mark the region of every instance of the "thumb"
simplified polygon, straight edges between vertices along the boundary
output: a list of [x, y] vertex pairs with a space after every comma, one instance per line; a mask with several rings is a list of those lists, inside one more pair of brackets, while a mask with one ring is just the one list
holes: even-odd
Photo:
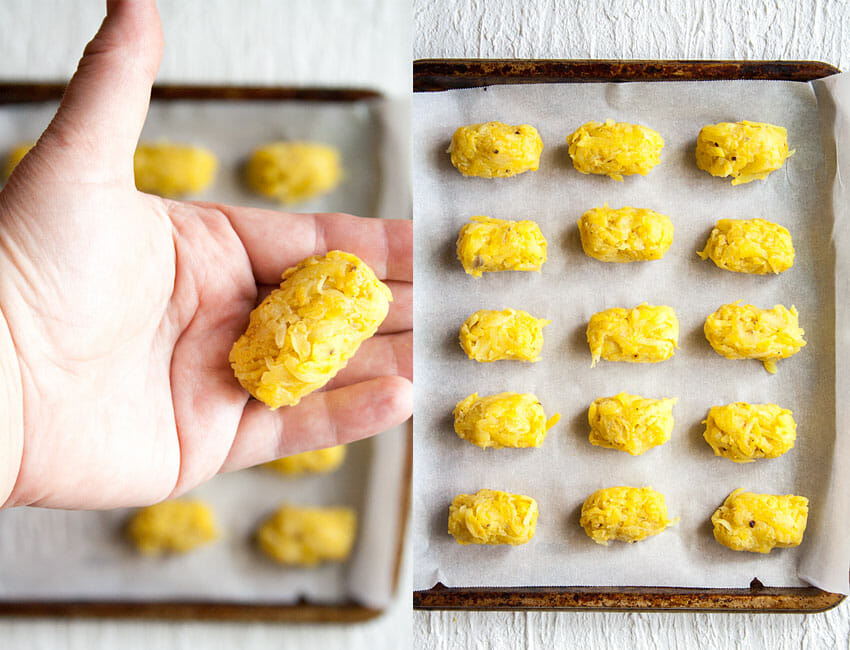
[[92, 182], [100, 182], [117, 179], [133, 181], [132, 158], [148, 109], [151, 89], [160, 64], [164, 42], [155, 0], [107, 0], [107, 15], [98, 32], [86, 48], [76, 72], [67, 87], [57, 113], [40, 140], [36, 156], [49, 156], [51, 170], [60, 172], [64, 178]]

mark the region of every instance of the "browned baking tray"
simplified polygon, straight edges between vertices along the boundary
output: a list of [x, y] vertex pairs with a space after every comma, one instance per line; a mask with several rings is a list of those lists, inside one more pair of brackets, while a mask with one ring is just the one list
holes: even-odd
[[[0, 601], [0, 616], [35, 617], [165, 619], [170, 620], [193, 619], [202, 620], [260, 622], [350, 623], [366, 621], [382, 614], [383, 610], [366, 607], [353, 601], [347, 601], [335, 604], [317, 604], [303, 599], [294, 604], [249, 604], [237, 602], [141, 601], [113, 601], [103, 600], [81, 601]], [[412, 459], [412, 430], [407, 434], [401, 494], [398, 505], [400, 526], [394, 552], [393, 589], [397, 591], [411, 495]]]
[[[577, 586], [496, 588], [490, 587], [450, 588], [438, 583], [429, 590], [413, 591], [413, 608], [418, 609], [495, 610], [573, 610], [811, 613], [825, 611], [839, 604], [846, 596], [813, 588], [765, 588], [757, 579], [746, 589], [710, 589], [659, 587], [597, 587]], [[466, 59], [423, 59], [413, 63], [413, 92], [429, 92], [503, 84], [538, 83], [729, 80], [734, 79], [778, 80], [807, 82], [841, 72], [837, 67], [821, 62], [799, 61], [654, 61]]]
[[[0, 601], [0, 616], [41, 617], [164, 619], [174, 620], [189, 619], [228, 621], [353, 623], [371, 619], [381, 614], [384, 610], [365, 607], [352, 600], [334, 604], [317, 604], [303, 599], [295, 604], [247, 604], [239, 602], [137, 601], [114, 601], [102, 600], [80, 601]], [[382, 94], [370, 89], [348, 88], [197, 86], [158, 86], [153, 87], [151, 98], [158, 101], [179, 100], [225, 100], [240, 101], [287, 100], [333, 102], [353, 102], [380, 98]], [[66, 85], [51, 83], [0, 83], [0, 104], [19, 104], [60, 100]], [[400, 525], [394, 551], [393, 590], [397, 590], [411, 495], [412, 453], [412, 432], [407, 435], [401, 493], [399, 501]]]
[[[303, 599], [294, 604], [249, 604], [238, 602], [140, 601], [113, 601], [103, 600], [81, 601], [0, 601], [0, 616], [31, 617], [107, 618], [157, 619], [174, 620], [189, 619], [223, 621], [263, 622], [350, 623], [366, 621], [382, 614], [383, 610], [366, 607], [350, 600], [335, 604], [317, 604]], [[401, 494], [398, 505], [400, 524], [394, 553], [393, 580], [393, 591], [397, 591], [411, 496], [412, 460], [412, 430], [407, 434]]]
[[[343, 88], [312, 88], [228, 86], [184, 86], [158, 85], [152, 89], [151, 97], [155, 100], [221, 100], [244, 101], [271, 100], [294, 100], [340, 102], [351, 102], [381, 97], [380, 93], [369, 89]], [[60, 99], [65, 89], [65, 84], [45, 83], [0, 83], [0, 104], [17, 103], [30, 103]]]
[[435, 91], [503, 84], [532, 83], [724, 80], [743, 79], [809, 81], [841, 72], [837, 67], [821, 62], [795, 61], [689, 61], [547, 60], [481, 59], [421, 59], [413, 63], [413, 92]]

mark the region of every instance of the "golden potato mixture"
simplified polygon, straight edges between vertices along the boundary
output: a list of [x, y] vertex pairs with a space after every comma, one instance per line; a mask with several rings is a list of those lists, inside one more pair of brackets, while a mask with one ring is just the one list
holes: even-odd
[[189, 145], [164, 142], [140, 143], [135, 152], [134, 159], [134, 171], [136, 187], [141, 191], [171, 198], [200, 193], [212, 183], [219, 161], [211, 151]]
[[490, 447], [496, 449], [508, 447], [515, 448], [538, 447], [544, 442], [547, 431], [559, 421], [561, 414], [556, 414], [547, 420], [542, 405], [534, 394], [528, 393], [503, 392], [498, 394], [480, 397], [475, 392], [459, 402], [453, 410], [455, 431], [459, 437], [483, 449]]
[[490, 362], [500, 360], [516, 360], [532, 362], [539, 362], [543, 344], [543, 327], [552, 321], [536, 318], [522, 310], [505, 309], [500, 311], [494, 310], [480, 310], [469, 316], [460, 329], [459, 339], [461, 346], [469, 358], [481, 362]]
[[491, 218], [486, 216], [474, 216], [461, 228], [457, 242], [457, 255], [466, 273], [477, 278], [485, 272], [510, 271], [539, 271], [547, 256], [547, 243], [538, 225], [530, 220], [515, 221]]
[[482, 488], [475, 494], [461, 494], [455, 497], [449, 509], [448, 532], [454, 537], [458, 544], [517, 545], [525, 544], [532, 539], [535, 533], [538, 516], [538, 507], [536, 501], [531, 497]]
[[594, 314], [589, 321], [586, 334], [592, 356], [592, 367], [600, 360], [645, 363], [653, 363], [663, 361], [672, 357], [678, 342], [679, 324], [674, 310], [668, 306], [652, 306], [644, 303], [631, 309], [621, 308], [613, 308]]
[[343, 175], [339, 151], [335, 148], [324, 144], [309, 142], [272, 142], [258, 148], [251, 155], [245, 169], [245, 180], [249, 187], [262, 196], [277, 200], [286, 205], [302, 202], [329, 192], [336, 188], [342, 179]]
[[791, 411], [772, 404], [750, 404], [742, 402], [735, 402], [727, 405], [711, 407], [706, 420], [702, 422], [707, 426], [703, 437], [716, 454], [738, 463], [751, 462], [759, 458], [776, 458], [793, 448], [796, 440], [796, 424]]
[[660, 533], [669, 525], [678, 521], [669, 519], [664, 495], [648, 487], [639, 488], [624, 486], [619, 486], [598, 490], [588, 497], [581, 509], [580, 523], [589, 537], [597, 544], [606, 545], [612, 540], [632, 543]]
[[284, 505], [262, 524], [257, 533], [257, 541], [261, 550], [270, 558], [283, 565], [315, 566], [323, 562], [338, 562], [346, 560], [350, 555], [355, 539], [357, 520], [355, 511], [349, 508], [339, 507], [300, 507]]
[[721, 544], [735, 551], [747, 551], [761, 553], [768, 553], [774, 548], [782, 548], [798, 546], [802, 541], [807, 522], [808, 508], [808, 499], [802, 496], [788, 495], [757, 494], [738, 489], [733, 491], [711, 517], [715, 539]]
[[603, 123], [592, 121], [583, 125], [567, 137], [568, 151], [576, 170], [584, 174], [606, 175], [616, 181], [623, 181], [623, 177], [636, 174], [647, 175], [652, 168], [659, 164], [664, 141], [659, 133], [647, 127], [623, 122], [615, 122], [610, 118]]
[[591, 405], [588, 411], [588, 419], [591, 429], [589, 440], [593, 445], [627, 452], [634, 456], [640, 455], [650, 448], [664, 444], [670, 439], [674, 424], [673, 407], [678, 400], [674, 398], [652, 399], [622, 392], [614, 396], [598, 398]]
[[795, 253], [789, 231], [780, 225], [761, 219], [720, 219], [713, 229], [704, 249], [696, 253], [704, 260], [710, 258], [719, 268], [735, 272], [755, 274], [779, 273], [788, 269], [793, 265]]
[[785, 128], [765, 123], [743, 121], [735, 123], [724, 122], [703, 127], [698, 136], [696, 150], [696, 158], [698, 167], [716, 177], [732, 177], [732, 186], [747, 183], [757, 179], [764, 179], [773, 171], [778, 170], [795, 151], [788, 151], [787, 133]]
[[264, 467], [287, 476], [294, 476], [306, 473], [328, 473], [334, 471], [344, 462], [347, 448], [345, 444], [331, 447], [304, 452], [278, 459], [264, 464]]
[[129, 536], [140, 552], [146, 555], [158, 555], [166, 553], [183, 553], [211, 542], [219, 537], [214, 515], [210, 506], [199, 500], [172, 500], [139, 509], [130, 520], [127, 530]]
[[238, 381], [253, 396], [273, 409], [297, 404], [302, 397], [322, 387], [342, 369], [356, 352], [362, 342], [374, 335], [387, 314], [392, 297], [389, 288], [377, 278], [372, 270], [356, 256], [342, 251], [330, 251], [327, 255], [310, 257], [283, 273], [281, 285], [268, 296], [251, 313], [247, 331], [233, 344], [229, 359]]
[[8, 153], [4, 162], [3, 173], [3, 179], [8, 180], [15, 168], [32, 148], [36, 145], [34, 142], [23, 142], [15, 145]]
[[451, 156], [451, 162], [463, 175], [485, 178], [508, 177], [538, 169], [540, 156], [543, 148], [542, 140], [534, 127], [529, 125], [514, 126], [497, 121], [462, 126], [455, 131], [448, 152]]
[[579, 231], [583, 250], [589, 256], [602, 261], [620, 263], [661, 259], [672, 244], [674, 227], [669, 217], [651, 210], [627, 206], [617, 209], [609, 208], [607, 203], [601, 207], [593, 208], [584, 213], [578, 222]]
[[729, 359], [757, 359], [763, 362], [765, 369], [772, 374], [776, 372], [776, 360], [787, 358], [795, 354], [807, 344], [803, 337], [805, 333], [798, 323], [798, 313], [794, 306], [789, 310], [782, 305], [777, 305], [770, 309], [761, 309], [751, 305], [741, 305], [737, 302], [722, 306], [707, 318], [704, 327], [705, 335], [715, 352]]

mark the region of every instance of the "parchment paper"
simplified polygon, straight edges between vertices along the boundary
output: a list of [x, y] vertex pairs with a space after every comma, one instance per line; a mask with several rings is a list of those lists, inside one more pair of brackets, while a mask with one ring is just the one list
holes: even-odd
[[[186, 495], [210, 502], [224, 535], [218, 542], [180, 557], [141, 558], [123, 538], [123, 528], [132, 510], [84, 512], [23, 508], [0, 511], [0, 600], [201, 600], [249, 603], [292, 603], [303, 597], [318, 603], [338, 603], [351, 598], [371, 608], [384, 608], [392, 596], [398, 534], [404, 521], [400, 507], [409, 423], [350, 446], [345, 464], [334, 474], [286, 478], [258, 468], [222, 475]], [[275, 139], [315, 139], [340, 148], [346, 178], [333, 193], [287, 209], [297, 211], [342, 211], [365, 216], [408, 217], [410, 212], [409, 174], [398, 162], [408, 159], [409, 107], [404, 101], [374, 100], [351, 103], [280, 101], [245, 102], [185, 101], [152, 103], [142, 140], [165, 139], [208, 147], [220, 158], [217, 178], [209, 190], [193, 198], [276, 209], [282, 206], [248, 193], [240, 183], [241, 166], [254, 147]], [[258, 525], [283, 502], [304, 505], [346, 505], [358, 510], [358, 538], [350, 561], [311, 569], [289, 569], [276, 565], [257, 552], [252, 536]], [[16, 142], [36, 139], [54, 115], [55, 103], [0, 106], [0, 151], [3, 155]]]
[[[836, 462], [829, 491], [836, 430], [843, 438], [848, 432], [836, 427], [835, 262], [831, 201], [834, 164], [825, 158], [818, 103], [812, 83], [738, 81], [734, 82], [520, 85], [419, 94], [414, 97], [414, 203], [416, 250], [415, 369], [415, 589], [431, 588], [438, 581], [448, 586], [642, 585], [746, 588], [754, 577], [771, 586], [803, 586], [797, 570], [799, 559], [807, 558], [807, 577], [813, 584], [846, 593], [850, 558], [846, 549], [847, 507], [832, 508], [836, 493], [846, 490], [846, 457]], [[721, 305], [739, 299], [763, 307], [797, 305], [809, 345], [770, 376], [758, 361], [730, 361], [715, 354], [701, 332], [705, 318]], [[733, 489], [808, 496], [811, 505], [809, 529], [800, 548], [763, 555], [732, 552], [713, 540], [709, 517]], [[767, 180], [736, 187], [695, 167], [695, 138], [704, 124], [745, 119], [785, 125], [794, 156]], [[470, 393], [488, 394], [506, 390], [536, 393], [548, 414], [560, 411], [562, 418], [539, 449], [483, 451], [458, 438], [452, 428], [453, 405]], [[672, 360], [659, 364], [600, 363], [592, 370], [584, 331], [592, 313], [615, 306], [631, 307], [643, 302], [673, 306], [681, 324], [679, 348]], [[797, 446], [783, 457], [741, 465], [716, 457], [702, 438], [704, 419], [710, 406], [737, 401], [774, 402], [793, 410], [798, 426]], [[605, 203], [646, 207], [670, 215], [675, 227], [674, 244], [662, 261], [607, 265], [583, 254], [575, 222], [585, 210]], [[627, 177], [623, 183], [574, 171], [564, 139], [583, 122], [609, 118], [651, 126], [666, 139], [661, 162], [647, 177]], [[458, 229], [476, 214], [537, 221], [549, 242], [549, 257], [541, 273], [496, 273], [477, 280], [464, 274], [454, 252]], [[451, 165], [446, 149], [457, 126], [491, 120], [535, 125], [545, 142], [539, 171], [507, 179], [489, 180], [462, 177]], [[453, 496], [486, 488], [530, 495], [539, 502], [540, 518], [534, 540], [521, 547], [461, 547], [446, 533], [448, 508]], [[622, 391], [653, 397], [678, 397], [672, 441], [638, 457], [588, 444], [587, 409], [592, 400]], [[681, 518], [677, 526], [637, 544], [595, 545], [579, 526], [580, 505], [594, 490], [615, 485], [651, 486], [665, 494], [670, 514]], [[792, 234], [797, 254], [794, 267], [783, 275], [767, 277], [726, 272], [697, 257], [716, 220], [725, 217], [762, 217], [787, 226]], [[553, 321], [546, 327], [542, 361], [481, 364], [467, 359], [456, 341], [460, 324], [476, 309], [520, 308]], [[832, 124], [826, 124], [827, 146], [833, 147]]]

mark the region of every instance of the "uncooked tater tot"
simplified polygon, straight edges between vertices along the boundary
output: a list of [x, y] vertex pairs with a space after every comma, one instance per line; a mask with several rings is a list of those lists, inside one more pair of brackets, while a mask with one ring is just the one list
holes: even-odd
[[347, 449], [345, 445], [338, 445], [332, 447], [304, 452], [278, 459], [264, 464], [264, 467], [287, 476], [294, 476], [306, 473], [329, 473], [338, 468], [344, 461]]
[[448, 152], [451, 156], [451, 163], [465, 176], [472, 176], [486, 178], [507, 177], [538, 169], [543, 143], [536, 129], [529, 125], [514, 126], [495, 121], [460, 127], [455, 131]]
[[808, 508], [808, 499], [803, 496], [762, 494], [751, 493], [739, 488], [731, 493], [711, 517], [715, 539], [721, 544], [733, 550], [768, 553], [774, 548], [784, 548], [797, 546], [801, 543], [807, 522]]
[[616, 181], [623, 181], [623, 177], [636, 174], [645, 175], [659, 163], [664, 141], [659, 133], [647, 127], [623, 122], [615, 122], [610, 118], [603, 123], [592, 121], [583, 125], [567, 137], [568, 150], [576, 170], [584, 174], [606, 175]]
[[458, 436], [483, 449], [490, 447], [496, 449], [507, 447], [517, 448], [538, 447], [544, 442], [547, 431], [559, 421], [561, 414], [556, 414], [547, 420], [542, 405], [534, 394], [526, 393], [502, 392], [498, 394], [481, 397], [474, 393], [458, 403], [453, 411], [454, 419], [454, 429]]
[[343, 176], [339, 151], [331, 146], [310, 142], [273, 142], [262, 146], [255, 150], [250, 157], [245, 170], [245, 179], [249, 187], [261, 195], [279, 201], [284, 204], [293, 204], [307, 200], [331, 191], [339, 184]]
[[22, 142], [14, 146], [8, 153], [4, 161], [3, 174], [3, 179], [8, 180], [14, 170], [17, 166], [30, 150], [35, 146], [35, 142]]
[[589, 537], [596, 543], [607, 546], [609, 541], [614, 540], [632, 543], [660, 533], [669, 525], [678, 521], [669, 519], [664, 495], [648, 487], [639, 488], [624, 486], [596, 490], [582, 505], [580, 523]]
[[732, 185], [744, 184], [757, 179], [765, 179], [769, 173], [781, 167], [786, 159], [795, 152], [788, 150], [787, 133], [785, 128], [765, 123], [743, 121], [735, 123], [720, 123], [703, 127], [698, 136], [696, 150], [696, 158], [698, 167], [716, 177], [724, 177], [733, 176]]
[[141, 191], [172, 198], [201, 192], [209, 186], [213, 179], [218, 165], [217, 157], [211, 152], [203, 148], [166, 142], [141, 143], [135, 151], [134, 161], [135, 186]]
[[481, 362], [490, 362], [500, 360], [516, 360], [532, 362], [539, 361], [543, 343], [543, 327], [552, 321], [536, 318], [523, 310], [505, 309], [500, 311], [494, 310], [479, 310], [468, 317], [461, 327], [459, 337], [460, 344], [470, 359]]
[[672, 244], [674, 228], [668, 216], [646, 209], [639, 209], [628, 206], [617, 209], [609, 208], [606, 202], [602, 207], [593, 208], [583, 214], [578, 223], [583, 250], [589, 256], [604, 262], [629, 262], [661, 259]]
[[340, 251], [330, 251], [327, 255], [310, 257], [283, 273], [281, 285], [262, 301], [251, 313], [247, 331], [232, 345], [229, 360], [239, 383], [253, 396], [274, 410], [284, 405], [295, 405], [306, 395], [322, 387], [342, 369], [364, 341], [374, 335], [387, 314], [392, 296], [389, 289], [362, 260], [351, 254]]
[[475, 494], [461, 494], [455, 497], [449, 509], [448, 531], [460, 545], [477, 544], [497, 545], [501, 544], [516, 545], [524, 544], [531, 540], [535, 533], [538, 516], [538, 507], [536, 501], [531, 497], [482, 488]]
[[515, 221], [492, 218], [485, 216], [474, 216], [460, 230], [457, 242], [457, 255], [466, 273], [477, 278], [484, 272], [511, 271], [539, 271], [546, 259], [547, 243], [538, 225], [530, 220]]
[[588, 411], [588, 419], [591, 429], [589, 440], [593, 445], [627, 452], [635, 457], [651, 448], [666, 443], [670, 438], [674, 426], [673, 407], [678, 400], [674, 398], [652, 399], [621, 392], [615, 396], [598, 398], [591, 405]]
[[789, 231], [780, 225], [761, 219], [720, 219], [713, 229], [704, 249], [696, 253], [704, 260], [710, 258], [719, 268], [731, 271], [755, 274], [778, 273], [785, 271], [793, 265], [795, 253]]
[[803, 337], [805, 333], [798, 323], [798, 312], [794, 306], [789, 310], [782, 305], [777, 305], [770, 309], [761, 309], [749, 304], [740, 306], [739, 302], [723, 305], [706, 319], [704, 330], [706, 338], [716, 352], [727, 359], [756, 359], [762, 361], [766, 370], [772, 374], [776, 372], [776, 360], [787, 358], [795, 354], [807, 344]]
[[644, 303], [632, 309], [620, 308], [613, 308], [594, 314], [589, 321], [586, 334], [592, 356], [592, 368], [601, 359], [608, 361], [617, 361], [643, 363], [652, 363], [664, 361], [672, 357], [678, 344], [679, 324], [674, 310], [668, 306], [652, 306]]
[[219, 536], [212, 509], [205, 503], [195, 500], [172, 500], [139, 509], [130, 521], [127, 530], [129, 536], [140, 552], [146, 555], [158, 555], [166, 553], [184, 553], [213, 541]]
[[758, 458], [776, 458], [793, 448], [796, 437], [796, 424], [791, 411], [772, 404], [750, 404], [742, 402], [735, 402], [727, 405], [711, 407], [706, 420], [702, 422], [707, 426], [703, 437], [718, 456], [722, 456], [738, 463], [752, 462]]
[[284, 565], [314, 566], [326, 561], [343, 562], [350, 554], [355, 538], [357, 520], [355, 512], [351, 508], [335, 507], [319, 507], [313, 508], [285, 505], [273, 514], [257, 531], [257, 541], [262, 551], [270, 558]]

